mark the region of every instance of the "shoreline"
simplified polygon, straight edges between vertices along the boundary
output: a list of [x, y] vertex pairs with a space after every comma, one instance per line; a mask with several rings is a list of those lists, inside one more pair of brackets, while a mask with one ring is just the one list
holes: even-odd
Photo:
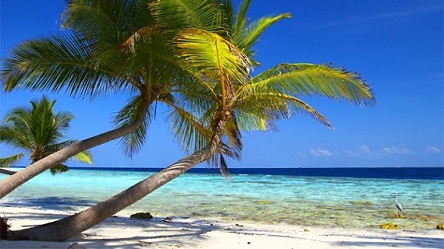
[[[0, 240], [0, 248], [67, 248], [74, 243], [78, 243], [87, 249], [98, 248], [211, 248], [219, 249], [226, 248], [278, 248], [282, 249], [299, 248], [360, 248], [373, 249], [398, 247], [403, 248], [444, 248], [444, 231], [437, 230], [414, 231], [398, 229], [391, 230], [375, 229], [351, 229], [285, 225], [281, 224], [271, 225], [259, 223], [239, 221], [227, 221], [217, 220], [173, 217], [170, 221], [166, 222], [161, 218], [156, 217], [149, 221], [129, 218], [126, 214], [119, 213], [78, 236], [63, 242], [17, 241]], [[0, 215], [7, 218], [12, 230], [18, 230], [27, 227], [46, 223], [73, 213], [71, 212], [51, 211], [21, 207], [1, 206]]]

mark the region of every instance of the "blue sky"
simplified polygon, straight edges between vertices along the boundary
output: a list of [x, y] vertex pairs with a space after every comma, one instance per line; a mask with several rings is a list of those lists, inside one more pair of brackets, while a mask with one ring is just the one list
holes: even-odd
[[[377, 102], [376, 106], [362, 108], [346, 102], [313, 97], [304, 99], [329, 119], [336, 129], [329, 129], [307, 116], [302, 115], [277, 123], [279, 132], [252, 132], [243, 134], [244, 147], [243, 158], [240, 162], [230, 161], [231, 167], [332, 167], [443, 166], [443, 0], [347, 0], [335, 1], [313, 0], [274, 0], [272, 4], [265, 0], [253, 0], [248, 16], [254, 19], [265, 15], [291, 12], [292, 18], [280, 22], [269, 28], [257, 45], [257, 59], [263, 64], [256, 73], [283, 62], [329, 63], [359, 73], [373, 88]], [[13, 46], [25, 40], [60, 31], [58, 20], [64, 8], [64, 1], [45, 0], [29, 1], [4, 1], [0, 2], [1, 14], [1, 59], [5, 57]], [[185, 155], [174, 140], [161, 111], [150, 128], [148, 141], [143, 150], [130, 159], [122, 154], [117, 141], [92, 149], [94, 166], [165, 167]], [[122, 107], [126, 97], [113, 95], [92, 101], [85, 99], [74, 99], [62, 93], [58, 94], [44, 93], [52, 99], [57, 99], [56, 110], [72, 112], [75, 116], [68, 134], [69, 138], [83, 139], [111, 129], [113, 114]], [[38, 99], [43, 93], [24, 91], [16, 91], [11, 93], [0, 92], [0, 119], [13, 107], [29, 105], [29, 101]], [[4, 145], [0, 145], [0, 157], [8, 156], [17, 151]], [[85, 166], [73, 161], [72, 166]]]

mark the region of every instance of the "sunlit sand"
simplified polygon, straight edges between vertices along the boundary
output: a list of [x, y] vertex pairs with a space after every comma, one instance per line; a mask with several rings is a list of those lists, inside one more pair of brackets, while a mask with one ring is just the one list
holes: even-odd
[[[166, 221], [162, 218], [155, 217], [150, 221], [134, 219], [119, 214], [73, 238], [63, 242], [17, 241], [0, 241], [0, 248], [67, 248], [75, 242], [87, 249], [96, 248], [214, 248], [277, 248], [281, 249], [290, 248], [364, 248], [368, 249], [391, 248], [444, 248], [444, 232], [439, 230], [419, 231], [370, 229], [364, 230], [282, 225], [269, 225], [247, 222], [229, 222], [206, 219], [174, 218]], [[9, 207], [1, 206], [1, 216], [8, 217], [13, 230], [21, 229], [31, 226], [51, 221], [62, 217], [68, 213], [16, 207]]]

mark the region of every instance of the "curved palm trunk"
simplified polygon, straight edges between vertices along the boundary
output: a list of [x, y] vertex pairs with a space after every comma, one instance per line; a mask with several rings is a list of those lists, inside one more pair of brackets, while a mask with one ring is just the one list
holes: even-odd
[[109, 217], [113, 215], [136, 202], [163, 185], [174, 179], [193, 167], [209, 158], [217, 149], [220, 143], [226, 121], [220, 120], [216, 129], [215, 134], [209, 144], [204, 148], [180, 160], [161, 171], [143, 180], [129, 188], [112, 197], [89, 208], [81, 212], [54, 222], [22, 230], [11, 232], [15, 239], [23, 239], [49, 241], [63, 241], [80, 233], [100, 223]]
[[143, 99], [142, 105], [139, 111], [138, 117], [136, 119], [133, 123], [127, 126], [103, 133], [98, 135], [73, 144], [62, 149], [40, 160], [13, 174], [0, 182], [0, 199], [4, 197], [18, 187], [32, 178], [58, 164], [62, 163], [71, 157], [81, 152], [96, 146], [100, 145], [136, 131], [138, 127], [142, 124], [151, 101]]

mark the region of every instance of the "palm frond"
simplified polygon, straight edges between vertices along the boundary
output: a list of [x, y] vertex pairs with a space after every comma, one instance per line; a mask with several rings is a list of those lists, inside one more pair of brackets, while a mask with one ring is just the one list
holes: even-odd
[[229, 178], [231, 177], [231, 175], [229, 171], [229, 167], [228, 164], [225, 159], [223, 155], [222, 154], [218, 156], [220, 156], [220, 162], [219, 167], [220, 171], [224, 177]]
[[226, 123], [225, 130], [225, 135], [227, 136], [229, 145], [232, 149], [231, 151], [236, 153], [232, 153], [232, 157], [240, 157], [242, 149], [243, 149], [242, 139], [242, 135], [237, 122], [237, 119], [234, 112], [230, 114], [232, 115], [231, 116]]
[[5, 158], [0, 158], [0, 167], [3, 168], [9, 168], [11, 166], [15, 163], [19, 161], [25, 154], [26, 153], [21, 153]]
[[89, 165], [93, 164], [93, 160], [92, 155], [89, 151], [84, 151], [82, 152], [81, 152], [72, 157], [71, 159], [86, 163], [91, 164]]
[[[77, 33], [81, 34], [88, 39], [92, 39], [96, 41], [105, 39], [109, 42], [118, 42], [117, 40], [111, 41], [114, 36], [109, 34], [117, 33], [116, 23], [110, 15], [111, 9], [118, 15], [121, 5], [110, 5], [108, 1], [72, 1], [65, 10], [62, 16], [63, 22], [62, 27], [72, 30]], [[107, 8], [110, 12], [105, 12], [104, 8]], [[101, 2], [107, 4], [100, 4]]]
[[97, 46], [106, 45], [118, 45], [131, 36], [138, 30], [146, 26], [152, 25], [154, 20], [148, 7], [151, 0], [127, 0], [123, 1], [117, 0], [90, 1], [78, 0], [74, 0], [68, 6], [62, 16], [63, 23], [62, 26], [69, 29], [78, 34], [91, 40], [94, 40]]
[[251, 3], [251, 0], [243, 0], [237, 14], [235, 22], [234, 34], [238, 34], [243, 30], [246, 25], [248, 21], [248, 20], [246, 17], [247, 12]]
[[325, 117], [310, 105], [300, 99], [290, 95], [283, 94], [278, 96], [282, 101], [285, 101], [288, 107], [288, 111], [284, 112], [284, 115], [282, 115], [282, 111], [278, 109], [277, 111], [272, 109], [270, 110], [271, 116], [276, 117], [273, 119], [277, 120], [281, 118], [290, 118], [293, 114], [302, 113], [307, 114], [313, 118], [317, 120], [328, 127], [329, 128], [333, 128], [332, 124], [328, 121], [326, 117]]
[[231, 43], [219, 35], [203, 30], [192, 28], [180, 33], [176, 40], [176, 45], [178, 48], [180, 55], [190, 66], [194, 70], [201, 73], [203, 78], [207, 78], [207, 82], [212, 82], [216, 83], [214, 86], [220, 94], [221, 104], [222, 108], [225, 108], [226, 102], [233, 95], [233, 84], [238, 83], [242, 84], [246, 79], [245, 77], [249, 75], [249, 71], [251, 66], [248, 57], [241, 51]]
[[[254, 56], [254, 54], [251, 50], [254, 45], [258, 42], [259, 38], [266, 30], [269, 27], [275, 23], [283, 19], [292, 17], [289, 13], [286, 13], [275, 16], [263, 17], [249, 24], [244, 28], [240, 29], [236, 29], [233, 35], [233, 40], [234, 38], [235, 43], [239, 48], [250, 56]], [[245, 21], [239, 20], [242, 23], [239, 25], [245, 25]]]
[[[243, 131], [259, 131], [276, 130], [276, 129], [272, 122], [266, 114], [259, 108], [254, 110], [243, 109], [242, 107], [237, 107], [235, 111], [238, 122], [239, 129]], [[253, 104], [256, 103], [253, 99]], [[242, 104], [248, 107], [248, 105]]]
[[136, 43], [142, 40], [146, 42], [152, 38], [154, 32], [154, 35], [157, 31], [157, 27], [150, 26], [146, 26], [141, 28], [133, 33], [124, 41], [120, 44], [120, 47], [131, 53], [135, 54], [136, 48], [135, 50], [136, 44]]
[[42, 146], [46, 144], [52, 144], [56, 143], [65, 136], [63, 134], [69, 127], [70, 122], [74, 117], [72, 113], [66, 112], [62, 112], [54, 113], [53, 109], [56, 102], [56, 100], [51, 101], [44, 96], [38, 101], [31, 101], [32, 108], [30, 112], [30, 123], [29, 125], [36, 145]]
[[[146, 117], [143, 119], [142, 123], [135, 132], [125, 136], [123, 136], [119, 142], [120, 143], [125, 155], [130, 157], [141, 148], [143, 144], [146, 139], [147, 131], [148, 126], [152, 118], [154, 118], [155, 112], [154, 107], [150, 104], [150, 108], [151, 110], [146, 113]], [[133, 123], [137, 118], [140, 112], [140, 109], [144, 107], [142, 105], [143, 103], [142, 96], [135, 96], [130, 99], [127, 103], [117, 114], [114, 119], [114, 122], [117, 127], [122, 127], [127, 126]]]
[[60, 165], [56, 165], [50, 168], [50, 173], [53, 175], [60, 173], [66, 172], [69, 171], [69, 167], [67, 165], [59, 164]]
[[54, 129], [56, 129], [61, 133], [67, 130], [70, 126], [70, 121], [75, 118], [74, 117], [72, 113], [68, 112], [59, 112], [54, 116], [53, 121], [53, 125]]
[[13, 49], [9, 57], [4, 60], [4, 66], [0, 74], [2, 80], [6, 91], [11, 91], [14, 89], [29, 89], [33, 91], [43, 91], [48, 90], [53, 92], [66, 91], [71, 95], [80, 97], [89, 96], [92, 98], [111, 92], [117, 91], [117, 87], [123, 81], [129, 84], [136, 84], [120, 74], [126, 68], [118, 63], [117, 57], [114, 61], [115, 65], [110, 62], [106, 64], [102, 62], [99, 64], [94, 58], [94, 52], [91, 46], [74, 36], [65, 34], [65, 35], [43, 37], [35, 40], [24, 42]]
[[134, 37], [130, 37], [126, 42], [117, 48], [128, 54], [128, 69], [125, 73], [143, 82], [145, 84], [140, 88], [149, 92], [153, 92], [162, 88], [166, 89], [167, 91], [171, 90], [178, 85], [183, 85], [184, 82], [194, 82], [193, 77], [188, 70], [184, 70], [183, 62], [178, 57], [172, 39], [166, 39], [163, 32], [155, 27], [148, 27], [134, 34]]
[[233, 4], [231, 0], [219, 0], [220, 9], [221, 13], [221, 27], [223, 27], [224, 31], [225, 32], [220, 32], [219, 34], [226, 39], [230, 39], [232, 32], [232, 28], [234, 24], [235, 18], [235, 10]]
[[[302, 113], [306, 114], [312, 117], [328, 127], [333, 128], [330, 122], [320, 113], [318, 111], [302, 100], [296, 97], [286, 94], [269, 92], [271, 93], [258, 93], [249, 95], [237, 103], [237, 110], [241, 113], [237, 114], [242, 117], [244, 122], [241, 123], [247, 125], [241, 127], [250, 130], [262, 130], [262, 131], [275, 129], [273, 122], [282, 119], [288, 119], [297, 114]], [[248, 111], [254, 108], [251, 107], [254, 106], [255, 111]], [[254, 122], [251, 124], [248, 122]]]
[[156, 0], [150, 5], [153, 15], [161, 26], [166, 28], [173, 36], [183, 29], [190, 28], [195, 28], [204, 29], [212, 32], [219, 33], [224, 31], [221, 27], [221, 22], [222, 18], [220, 9], [214, 1], [204, 0]]
[[252, 79], [251, 84], [245, 87], [242, 95], [246, 91], [254, 91], [258, 92], [265, 91], [271, 91], [277, 93], [285, 93], [298, 96], [307, 95], [316, 95], [325, 96], [334, 99], [345, 99], [357, 105], [369, 105], [374, 104], [375, 100], [370, 86], [358, 75], [340, 68], [334, 68], [329, 65], [303, 64], [281, 64], [258, 75]]
[[27, 127], [19, 128], [21, 127], [17, 127], [11, 122], [9, 122], [5, 125], [1, 125], [0, 128], [0, 142], [11, 145], [11, 146], [22, 149], [27, 150], [30, 148], [33, 141], [32, 136], [29, 136], [28, 128]]
[[204, 148], [211, 137], [211, 131], [205, 127], [205, 122], [191, 113], [180, 107], [175, 105], [170, 105], [172, 108], [167, 118], [170, 124], [170, 129], [174, 132], [174, 136], [176, 139], [183, 147], [185, 151], [198, 150]]

